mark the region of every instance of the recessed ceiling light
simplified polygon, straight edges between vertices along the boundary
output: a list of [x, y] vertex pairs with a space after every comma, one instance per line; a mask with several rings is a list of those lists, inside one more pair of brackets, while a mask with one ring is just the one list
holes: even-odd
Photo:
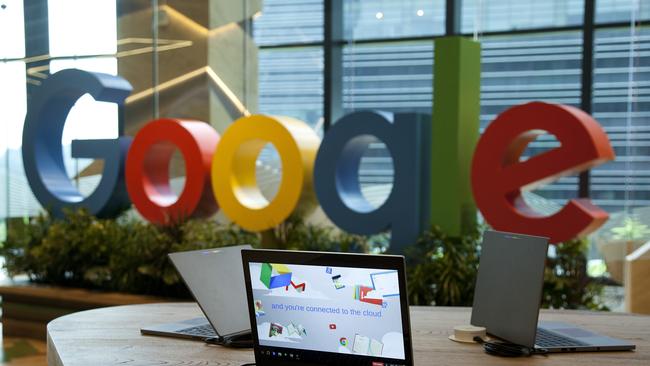
[[383, 19], [384, 15], [382, 12], [377, 12], [375, 16], [378, 20], [379, 20]]
[[418, 9], [420, 10], [417, 10], [416, 14], [418, 15], [416, 16], [422, 17], [424, 15], [424, 11], [422, 9]]

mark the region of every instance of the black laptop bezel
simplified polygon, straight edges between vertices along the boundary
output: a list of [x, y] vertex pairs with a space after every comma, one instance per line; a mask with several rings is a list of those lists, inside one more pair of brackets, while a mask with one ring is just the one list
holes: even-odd
[[[248, 311], [250, 317], [256, 363], [258, 365], [280, 366], [287, 365], [365, 365], [371, 365], [375, 362], [400, 365], [413, 365], [412, 336], [410, 326], [410, 314], [408, 302], [404, 257], [391, 255], [376, 255], [341, 253], [313, 252], [253, 249], [246, 249], [241, 251], [248, 303]], [[366, 268], [394, 270], [398, 271], [403, 336], [405, 356], [404, 360], [377, 357], [309, 350], [299, 350], [303, 356], [300, 360], [268, 357], [260, 348], [262, 347], [272, 349], [277, 353], [289, 353], [296, 352], [296, 348], [269, 347], [260, 345], [257, 330], [257, 320], [255, 315], [253, 294], [249, 268], [250, 262], [257, 263], [274, 263], [339, 267]]]

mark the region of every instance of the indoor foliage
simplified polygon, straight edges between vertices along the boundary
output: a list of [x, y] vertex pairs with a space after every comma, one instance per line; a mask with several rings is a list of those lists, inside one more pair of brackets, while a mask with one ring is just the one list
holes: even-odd
[[[113, 220], [98, 219], [81, 210], [67, 213], [65, 220], [55, 220], [46, 215], [36, 217], [22, 225], [12, 224], [7, 239], [0, 252], [5, 258], [5, 265], [10, 275], [27, 274], [32, 281], [67, 286], [184, 298], [189, 297], [189, 293], [166, 256], [170, 252], [211, 248], [248, 243], [256, 247], [302, 250], [368, 253], [381, 253], [389, 243], [385, 235], [369, 237], [347, 234], [331, 228], [306, 223], [299, 219], [292, 218], [276, 228], [258, 235], [244, 231], [234, 225], [224, 226], [213, 220], [190, 220], [168, 227], [160, 227], [126, 216]], [[434, 227], [422, 235], [416, 244], [406, 250], [409, 301], [411, 305], [471, 306], [480, 253], [481, 229], [460, 237], [450, 237]], [[556, 254], [547, 260], [544, 289], [543, 305], [547, 307], [600, 309], [599, 296], [602, 288], [586, 275], [586, 241], [576, 240], [556, 245]]]
[[409, 301], [411, 305], [471, 306], [477, 271], [481, 237], [478, 231], [458, 237], [450, 237], [446, 235], [437, 227], [433, 227], [430, 231], [425, 232], [414, 246], [410, 247], [405, 254], [407, 262], [407, 268], [409, 291]]
[[542, 302], [544, 307], [568, 309], [608, 310], [601, 302], [603, 285], [587, 275], [587, 254], [589, 243], [587, 239], [576, 239], [555, 245], [555, 255], [550, 256], [547, 260], [544, 279], [544, 290]]
[[5, 265], [10, 275], [27, 274], [32, 281], [51, 284], [174, 297], [189, 297], [187, 290], [167, 257], [170, 252], [211, 248], [246, 243], [258, 246], [259, 236], [242, 231], [234, 226], [223, 227], [211, 220], [192, 220], [168, 227], [159, 227], [135, 219], [123, 217], [117, 220], [100, 220], [82, 210], [68, 213], [64, 220], [54, 220], [45, 214], [20, 227], [12, 225], [7, 241], [3, 244], [2, 253], [5, 257]]

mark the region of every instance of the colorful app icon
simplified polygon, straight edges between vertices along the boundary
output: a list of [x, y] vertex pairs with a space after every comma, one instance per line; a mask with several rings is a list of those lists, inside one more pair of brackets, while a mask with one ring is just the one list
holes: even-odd
[[363, 302], [376, 305], [382, 306], [384, 300], [379, 295], [373, 294], [374, 288], [370, 287], [358, 285], [356, 287], [355, 285], [354, 299]]
[[291, 283], [292, 274], [289, 268], [285, 265], [281, 264], [277, 264], [263, 263], [261, 269], [260, 280], [268, 289], [272, 289], [280, 287], [285, 287], [290, 285]]
[[345, 347], [347, 347], [348, 343], [348, 342], [347, 338], [343, 337], [341, 338], [340, 339], [340, 344]]
[[263, 305], [261, 300], [255, 300], [254, 302], [256, 318], [257, 317], [265, 315], [264, 308], [263, 310]]
[[344, 288], [345, 286], [341, 281], [341, 275], [336, 275], [332, 277], [332, 280], [336, 289], [338, 290]]
[[[290, 285], [299, 293], [300, 293], [304, 292], [306, 288], [306, 284], [304, 283], [299, 283], [297, 284], [292, 281], [290, 281]], [[289, 286], [285, 286], [285, 291], [289, 291]]]
[[336, 325], [337, 324], [329, 324], [329, 329], [331, 330], [335, 330], [337, 328]]
[[269, 337], [279, 336], [282, 335], [283, 331], [283, 329], [282, 325], [275, 323], [271, 323], [269, 333]]
[[330, 267], [326, 267], [326, 273], [328, 274], [332, 274], [332, 268]]

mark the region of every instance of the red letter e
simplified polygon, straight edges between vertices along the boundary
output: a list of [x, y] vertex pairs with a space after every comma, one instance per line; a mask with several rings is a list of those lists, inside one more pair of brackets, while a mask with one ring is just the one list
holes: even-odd
[[[548, 183], [560, 177], [577, 173], [614, 159], [615, 155], [604, 130], [591, 116], [574, 107], [538, 102], [533, 102], [511, 108], [499, 115], [486, 129], [479, 141], [472, 162], [472, 187], [475, 201], [487, 222], [497, 230], [549, 237], [552, 244], [586, 235], [601, 226], [608, 219], [608, 214], [585, 198], [571, 200], [557, 213], [550, 216], [542, 216], [525, 203], [520, 190]], [[558, 148], [536, 155], [523, 162], [518, 161], [527, 145], [545, 131], [554, 135], [561, 144]]]

